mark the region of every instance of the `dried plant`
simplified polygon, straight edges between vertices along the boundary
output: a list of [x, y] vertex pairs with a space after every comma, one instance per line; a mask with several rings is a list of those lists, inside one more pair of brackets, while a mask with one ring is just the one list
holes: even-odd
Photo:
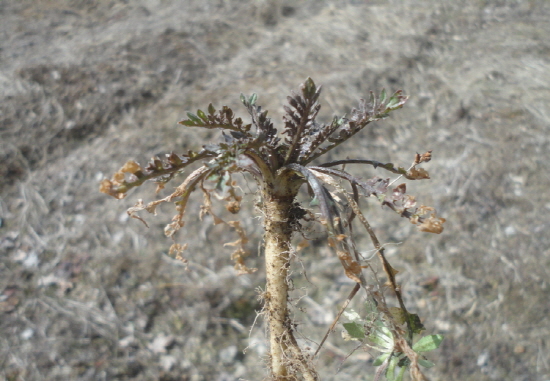
[[[443, 337], [436, 335], [427, 336], [413, 344], [413, 337], [424, 329], [417, 315], [407, 312], [396, 277], [397, 272], [386, 259], [384, 250], [359, 205], [360, 198], [374, 197], [384, 206], [410, 221], [422, 232], [441, 233], [445, 219], [437, 216], [434, 208], [417, 204], [415, 197], [407, 194], [405, 183], [391, 189], [389, 179], [375, 177], [365, 181], [343, 169], [344, 165], [365, 164], [388, 171], [410, 180], [429, 179], [429, 173], [419, 166], [431, 160], [431, 151], [415, 155], [412, 164], [408, 169], [372, 160], [348, 159], [313, 165], [312, 162], [354, 136], [371, 123], [387, 117], [405, 104], [407, 98], [399, 90], [389, 97], [384, 90], [377, 97], [371, 92], [369, 101], [361, 100], [358, 108], [352, 110], [348, 117], [334, 118], [329, 125], [315, 121], [321, 107], [318, 101], [321, 90], [309, 77], [301, 87], [301, 93], [288, 96], [283, 130], [280, 135], [263, 109], [256, 105], [257, 95], [240, 97], [250, 116], [251, 123], [246, 123], [225, 106], [218, 110], [210, 103], [206, 111], [199, 110], [181, 122], [182, 126], [222, 130], [223, 138], [221, 143], [204, 145], [200, 151], [183, 154], [170, 153], [162, 160], [156, 156], [144, 167], [130, 160], [110, 179], [102, 180], [100, 191], [121, 200], [127, 191], [142, 184], [147, 180], [154, 180], [160, 188], [193, 165], [197, 165], [170, 196], [145, 204], [141, 200], [127, 212], [144, 222], [137, 213], [143, 210], [153, 213], [160, 203], [174, 202], [177, 213], [164, 230], [169, 238], [184, 226], [184, 215], [189, 197], [198, 187], [205, 196], [201, 214], [211, 214], [216, 223], [222, 221], [212, 210], [212, 196], [225, 202], [227, 210], [235, 214], [239, 212], [241, 200], [233, 174], [245, 172], [257, 181], [264, 232], [265, 262], [267, 282], [263, 295], [264, 313], [269, 325], [270, 356], [269, 367], [272, 380], [319, 380], [312, 359], [324, 343], [326, 335], [314, 356], [306, 354], [296, 341], [288, 304], [288, 272], [293, 251], [291, 240], [294, 233], [301, 231], [303, 220], [315, 220], [324, 226], [328, 234], [328, 245], [336, 252], [345, 273], [356, 285], [331, 328], [336, 324], [350, 300], [362, 288], [368, 296], [374, 312], [365, 319], [346, 311], [350, 323], [344, 324], [350, 338], [379, 349], [383, 353], [374, 365], [380, 365], [375, 377], [384, 375], [389, 379], [400, 380], [408, 367], [413, 380], [425, 379], [418, 366], [428, 364], [419, 353], [437, 348]], [[387, 278], [386, 285], [381, 284], [373, 270], [368, 276], [364, 269], [372, 268], [356, 249], [353, 225], [356, 220], [368, 232]], [[233, 257], [238, 273], [254, 272], [245, 263], [247, 238], [239, 222], [230, 220], [229, 225], [236, 229], [240, 239], [229, 244], [235, 247]], [[305, 184], [318, 210], [314, 213], [296, 200], [297, 194]], [[182, 260], [185, 245], [174, 243], [169, 253]], [[384, 293], [388, 288], [397, 300], [400, 307], [388, 307]]]

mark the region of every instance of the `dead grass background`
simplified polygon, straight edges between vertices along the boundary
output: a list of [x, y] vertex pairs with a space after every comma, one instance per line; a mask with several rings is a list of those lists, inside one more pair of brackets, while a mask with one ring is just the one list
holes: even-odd
[[[437, 208], [449, 223], [441, 236], [420, 235], [404, 220], [371, 206], [372, 221], [385, 243], [402, 242], [389, 251], [410, 308], [424, 318], [428, 332], [445, 334], [444, 345], [429, 358], [438, 365], [427, 373], [435, 380], [549, 380], [550, 274], [550, 194], [550, 42], [550, 5], [546, 0], [427, 1], [248, 0], [131, 1], [1, 1], [0, 5], [0, 315], [0, 378], [8, 380], [238, 380], [260, 380], [265, 374], [262, 322], [248, 333], [259, 307], [254, 289], [262, 284], [263, 272], [236, 278], [225, 242], [235, 239], [230, 230], [189, 216], [184, 239], [188, 244], [189, 272], [165, 255], [170, 243], [161, 232], [172, 211], [165, 207], [158, 217], [147, 217], [151, 229], [126, 218], [125, 209], [139, 198], [152, 199], [154, 186], [145, 186], [120, 203], [98, 193], [98, 182], [130, 158], [143, 163], [153, 154], [198, 148], [201, 141], [216, 137], [175, 125], [187, 110], [226, 104], [245, 114], [238, 101], [239, 93], [258, 92], [260, 102], [279, 123], [285, 96], [309, 75], [325, 88], [322, 98], [324, 118], [344, 113], [371, 90], [402, 89], [412, 97], [406, 107], [355, 140], [338, 154], [409, 164], [414, 153], [432, 149], [431, 182], [410, 184], [409, 192]], [[316, 243], [302, 253], [295, 269], [297, 317], [305, 337], [318, 342], [351, 287], [330, 252]], [[324, 380], [371, 379], [370, 353], [357, 353], [343, 361], [355, 346], [341, 341], [336, 331], [317, 363]], [[250, 249], [256, 253], [259, 236], [258, 221], [245, 213], [242, 222], [254, 239]], [[261, 258], [252, 256], [248, 265], [261, 267]]]

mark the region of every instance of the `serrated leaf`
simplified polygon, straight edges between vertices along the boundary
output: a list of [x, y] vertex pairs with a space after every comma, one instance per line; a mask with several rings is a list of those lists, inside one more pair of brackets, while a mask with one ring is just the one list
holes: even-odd
[[434, 366], [435, 364], [427, 360], [423, 359], [418, 359], [418, 363], [422, 366], [426, 368], [430, 368]]
[[431, 351], [437, 349], [440, 345], [444, 338], [444, 335], [430, 335], [422, 337], [419, 341], [414, 344], [412, 348], [414, 351], [419, 353]]
[[375, 366], [379, 366], [392, 354], [390, 353], [384, 353], [375, 359], [372, 365]]
[[208, 119], [206, 115], [203, 111], [199, 109], [198, 111], [197, 109], [197, 116], [204, 122], [208, 122]]
[[350, 323], [344, 323], [343, 325], [346, 330], [351, 337], [358, 340], [363, 340], [365, 337], [364, 327], [357, 323], [354, 322]]
[[187, 115], [189, 119], [197, 124], [202, 124], [202, 120], [194, 114], [190, 112], [187, 112]]

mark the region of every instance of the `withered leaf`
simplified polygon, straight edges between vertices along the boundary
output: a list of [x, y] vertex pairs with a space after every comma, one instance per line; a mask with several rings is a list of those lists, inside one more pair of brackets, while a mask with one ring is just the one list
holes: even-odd
[[426, 169], [413, 167], [407, 172], [406, 177], [411, 180], [415, 180], [428, 179], [430, 178], [429, 173], [425, 170]]

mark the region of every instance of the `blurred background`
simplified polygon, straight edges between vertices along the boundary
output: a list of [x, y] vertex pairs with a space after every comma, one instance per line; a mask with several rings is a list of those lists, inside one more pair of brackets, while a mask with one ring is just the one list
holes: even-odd
[[[0, 380], [261, 380], [265, 375], [264, 321], [255, 315], [262, 308], [256, 296], [265, 279], [258, 250], [262, 231], [254, 213], [254, 180], [242, 178], [245, 201], [240, 219], [250, 237], [248, 265], [261, 269], [251, 275], [237, 276], [230, 255], [232, 249], [221, 244], [237, 239], [233, 230], [196, 217], [203, 198], [197, 192], [179, 241], [188, 243], [188, 267], [166, 255], [171, 243], [161, 230], [175, 212], [169, 204], [160, 209], [158, 216], [144, 215], [150, 229], [124, 212], [139, 199], [154, 200], [155, 184], [145, 184], [120, 202], [98, 192], [98, 184], [131, 158], [144, 165], [152, 156], [173, 151], [182, 153], [218, 139], [218, 132], [194, 130], [177, 124], [188, 111], [226, 104], [247, 119], [238, 94], [259, 93], [259, 101], [280, 129], [285, 98], [309, 76], [323, 87], [321, 121], [346, 113], [371, 91], [402, 89], [411, 97], [405, 107], [360, 134], [330, 158], [369, 158], [409, 166], [416, 152], [433, 151], [433, 160], [425, 166], [432, 180], [408, 183], [408, 190], [421, 203], [435, 207], [448, 222], [442, 235], [421, 234], [407, 221], [373, 203], [364, 203], [365, 211], [387, 249], [410, 310], [422, 318], [428, 332], [446, 336], [441, 348], [427, 356], [437, 365], [425, 373], [433, 380], [550, 380], [550, 217], [550, 22], [550, 2], [543, 0], [459, 0], [446, 2], [422, 0], [250, 0], [20, 1], [0, 1]], [[353, 285], [345, 278], [338, 261], [320, 238], [298, 253], [293, 268], [295, 315], [302, 344], [315, 349]], [[371, 380], [375, 370], [371, 364], [375, 351], [356, 350], [356, 342], [343, 342], [338, 325], [316, 362], [323, 380]], [[358, 166], [347, 169], [366, 178], [390, 174]], [[352, 307], [360, 311], [366, 298], [358, 295]], [[365, 239], [361, 252], [371, 255], [372, 246]]]

